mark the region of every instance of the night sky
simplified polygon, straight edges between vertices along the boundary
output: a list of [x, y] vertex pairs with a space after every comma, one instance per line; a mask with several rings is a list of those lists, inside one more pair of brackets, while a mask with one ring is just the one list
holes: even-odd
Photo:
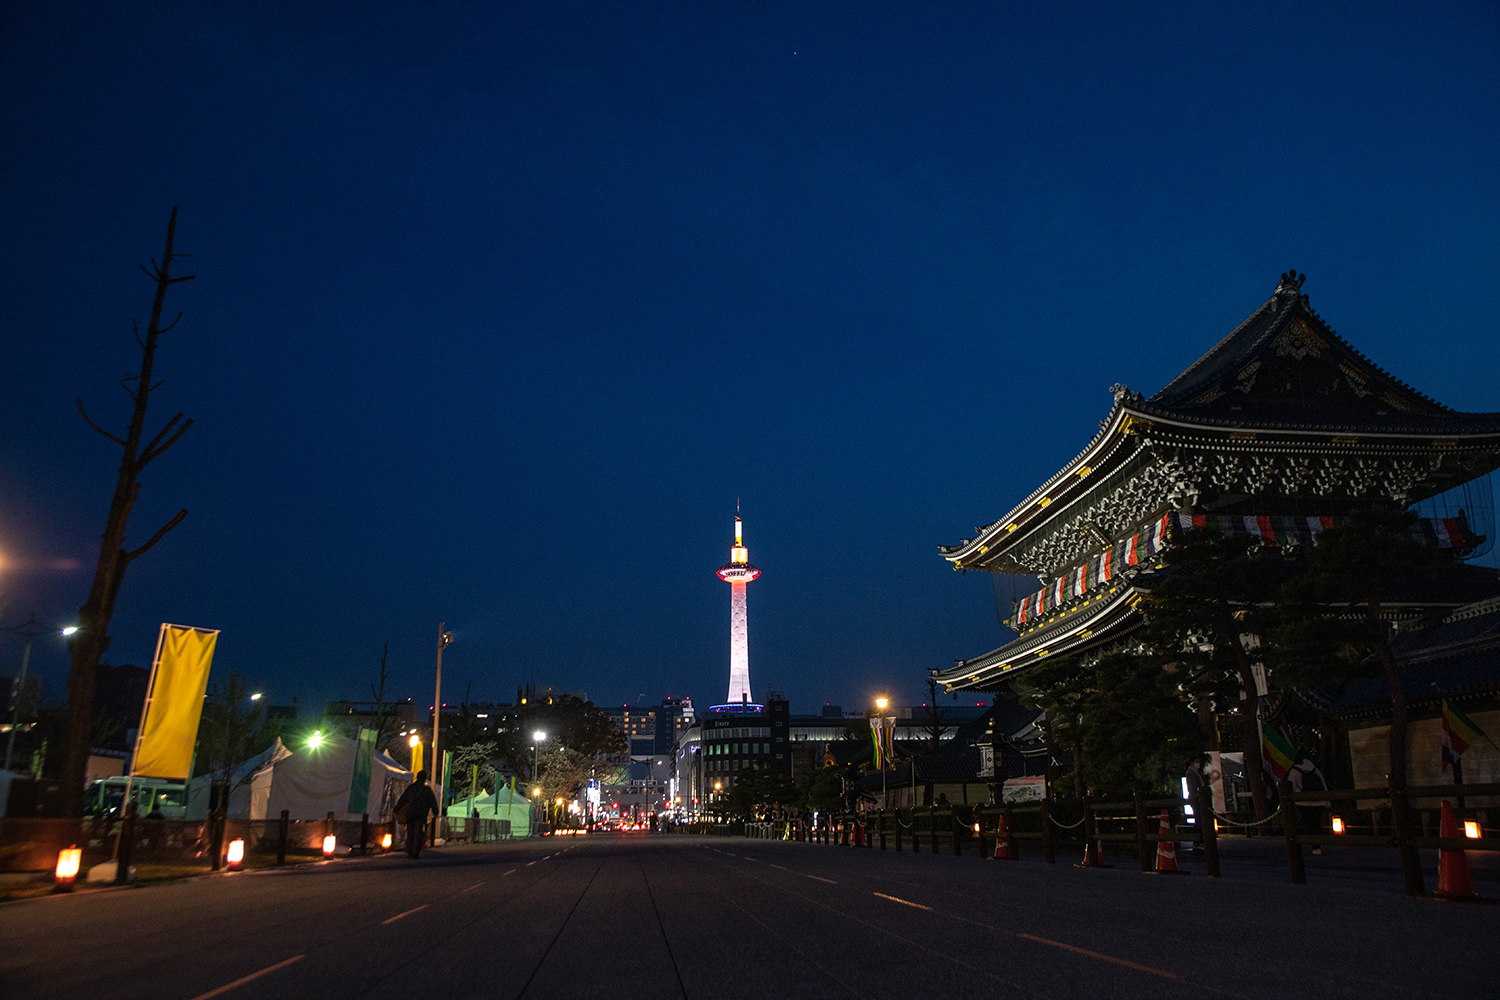
[[[787, 691], [799, 713], [831, 701], [856, 709], [881, 690], [920, 703], [926, 671], [1001, 643], [988, 577], [954, 574], [936, 550], [1001, 515], [1084, 446], [1111, 405], [1110, 384], [1152, 393], [1263, 302], [1291, 266], [1324, 319], [1380, 366], [1453, 408], [1500, 411], [1500, 8], [1493, 4], [474, 4], [6, 4], [0, 8], [0, 292], [6, 326], [0, 436], [0, 623], [69, 621], [87, 595], [118, 457], [73, 411], [81, 395], [95, 419], [123, 429], [130, 404], [116, 382], [140, 363], [129, 321], [148, 319], [152, 286], [136, 267], [160, 254], [170, 206], [179, 204], [178, 248], [193, 255], [167, 305], [185, 317], [160, 350], [151, 428], [181, 409], [197, 423], [146, 475], [129, 536], [137, 545], [182, 506], [188, 520], [128, 572], [107, 660], [148, 665], [160, 621], [222, 628], [214, 676], [235, 665], [278, 702], [364, 697], [388, 640], [396, 693], [428, 704], [437, 622], [456, 633], [445, 659], [445, 698], [508, 699], [528, 680], [618, 704], [688, 694], [701, 706], [722, 700], [728, 680], [729, 589], [713, 572], [728, 559], [736, 497], [761, 579], [749, 587], [752, 685]], [[42, 638], [32, 654], [54, 703], [62, 699], [67, 664], [60, 641]], [[0, 637], [0, 673], [15, 670], [21, 641]]]

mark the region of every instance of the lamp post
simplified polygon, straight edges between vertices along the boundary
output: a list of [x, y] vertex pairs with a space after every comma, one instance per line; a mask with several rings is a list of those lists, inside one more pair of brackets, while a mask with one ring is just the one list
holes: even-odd
[[540, 795], [539, 752], [540, 745], [546, 738], [546, 732], [538, 730], [533, 732], [533, 749], [534, 753], [533, 762], [533, 781], [537, 783], [534, 795]]
[[434, 772], [434, 785], [437, 791], [437, 799], [440, 816], [444, 808], [443, 801], [444, 794], [441, 756], [439, 752], [439, 741], [441, 717], [441, 681], [443, 649], [452, 642], [452, 633], [445, 630], [445, 623], [439, 622], [436, 661], [436, 679], [433, 714], [433, 725], [431, 758]]
[[[32, 641], [37, 637], [54, 630], [40, 627], [34, 614], [22, 626], [0, 629], [1, 631], [22, 635], [26, 638], [19, 674], [13, 686], [11, 698], [11, 722], [4, 759], [4, 770], [9, 771], [13, 755], [21, 699], [24, 695], [27, 672]], [[63, 636], [70, 636], [78, 631], [77, 627], [70, 626], [57, 631]]]
[[888, 718], [885, 713], [889, 703], [888, 697], [881, 695], [875, 702], [879, 714], [871, 719], [872, 728], [876, 730], [877, 747], [880, 749], [882, 781], [882, 810], [887, 804], [890, 745], [886, 740], [885, 728], [894, 729], [894, 717]]

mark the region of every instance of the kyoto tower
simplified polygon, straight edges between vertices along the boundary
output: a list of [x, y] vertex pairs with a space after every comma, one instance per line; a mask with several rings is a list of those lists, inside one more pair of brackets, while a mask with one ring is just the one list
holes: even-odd
[[747, 549], [743, 543], [742, 520], [737, 511], [734, 524], [735, 540], [731, 552], [731, 560], [717, 571], [719, 578], [730, 583], [732, 588], [731, 611], [730, 679], [726, 704], [714, 708], [721, 710], [745, 710], [760, 707], [752, 704], [748, 665], [748, 635], [746, 597], [746, 585], [760, 576], [761, 570], [749, 563]]

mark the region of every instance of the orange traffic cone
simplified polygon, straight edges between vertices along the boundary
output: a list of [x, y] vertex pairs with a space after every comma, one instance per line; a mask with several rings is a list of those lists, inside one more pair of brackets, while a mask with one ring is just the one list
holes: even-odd
[[1096, 821], [1092, 834], [1086, 834], [1085, 850], [1083, 860], [1077, 867], [1086, 868], [1092, 867], [1099, 868], [1113, 867], [1104, 863], [1103, 858], [1102, 840], [1098, 838], [1098, 828]]
[[995, 847], [993, 855], [993, 860], [1016, 860], [1016, 854], [1013, 847], [1006, 820], [1004, 816], [999, 816], [997, 820], [997, 827], [995, 833]]
[[[1177, 865], [1175, 841], [1164, 839], [1158, 842], [1155, 863], [1155, 873], [1184, 873]], [[1159, 828], [1159, 834], [1167, 835], [1171, 834], [1171, 826], [1167, 809], [1162, 809]]]
[[[1440, 850], [1439, 871], [1439, 881], [1435, 895], [1446, 898], [1475, 900], [1479, 899], [1465, 853], [1462, 849], [1452, 850], [1445, 848]], [[1450, 802], [1443, 799], [1441, 807], [1441, 836], [1445, 838], [1456, 838], [1460, 836], [1457, 822]]]

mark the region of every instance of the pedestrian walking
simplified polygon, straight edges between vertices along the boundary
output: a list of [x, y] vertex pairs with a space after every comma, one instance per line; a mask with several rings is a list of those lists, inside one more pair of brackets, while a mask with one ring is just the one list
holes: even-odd
[[[1305, 755], [1288, 771], [1287, 780], [1295, 792], [1327, 790], [1328, 786], [1322, 773], [1310, 756]], [[1300, 833], [1321, 835], [1324, 827], [1324, 813], [1330, 806], [1330, 801], [1299, 801], [1297, 807]], [[1313, 847], [1313, 854], [1322, 854], [1321, 844]]]
[[[1206, 783], [1202, 771], [1202, 757], [1194, 757], [1189, 760], [1182, 780], [1182, 789], [1185, 802], [1185, 811], [1191, 810], [1194, 820], [1195, 835], [1194, 840], [1179, 847], [1185, 853], [1192, 852], [1195, 844], [1202, 842], [1202, 817], [1197, 816], [1201, 801], [1201, 791]], [[1213, 817], [1207, 817], [1211, 823]]]
[[427, 774], [424, 769], [416, 773], [413, 781], [398, 799], [393, 811], [397, 821], [405, 824], [407, 829], [407, 853], [411, 859], [419, 858], [425, 835], [428, 814], [437, 814], [438, 806], [435, 795], [427, 782]]

